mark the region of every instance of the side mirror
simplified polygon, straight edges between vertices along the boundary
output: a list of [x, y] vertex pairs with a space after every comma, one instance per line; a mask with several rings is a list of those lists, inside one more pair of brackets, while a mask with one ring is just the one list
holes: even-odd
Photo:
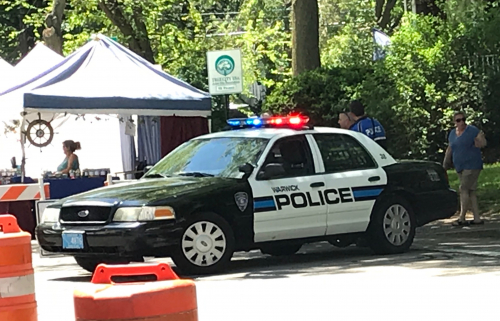
[[258, 177], [258, 179], [267, 179], [278, 178], [283, 176], [287, 173], [286, 172], [282, 164], [276, 163], [270, 163], [272, 164], [268, 164], [265, 166], [263, 171], [259, 172]]
[[146, 165], [142, 171], [142, 173], [136, 173], [135, 176], [136, 179], [140, 179], [144, 177], [153, 167], [152, 165], [148, 165], [147, 167]]
[[243, 173], [244, 173], [242, 179], [246, 180], [252, 173], [254, 169], [254, 168], [251, 164], [247, 163], [244, 165], [239, 166], [239, 171]]

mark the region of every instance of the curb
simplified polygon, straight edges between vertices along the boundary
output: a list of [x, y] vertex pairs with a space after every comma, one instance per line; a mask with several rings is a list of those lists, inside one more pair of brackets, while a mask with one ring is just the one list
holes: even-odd
[[486, 219], [484, 225], [455, 227], [450, 224], [439, 224], [428, 226], [424, 226], [417, 229], [417, 234], [427, 235], [432, 234], [438, 235], [451, 234], [455, 235], [458, 234], [462, 234], [470, 236], [472, 234], [477, 234], [482, 237], [500, 237], [500, 222], [496, 221], [487, 221]]
[[478, 250], [460, 249], [447, 249], [439, 248], [421, 247], [424, 249], [431, 251], [448, 254], [460, 254], [473, 256], [484, 257], [489, 257], [500, 258], [500, 253], [491, 251]]

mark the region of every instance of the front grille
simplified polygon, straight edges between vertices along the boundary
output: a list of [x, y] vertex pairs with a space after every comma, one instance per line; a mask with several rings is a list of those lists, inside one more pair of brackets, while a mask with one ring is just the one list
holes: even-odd
[[107, 221], [110, 216], [111, 212], [111, 207], [83, 206], [75, 206], [73, 207], [62, 207], [60, 214], [60, 219], [62, 223], [68, 222], [69, 223], [75, 223], [96, 222], [103, 223]]

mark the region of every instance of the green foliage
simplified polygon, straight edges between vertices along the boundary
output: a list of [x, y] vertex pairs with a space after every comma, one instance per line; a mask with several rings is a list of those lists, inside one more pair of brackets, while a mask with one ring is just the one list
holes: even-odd
[[[290, 0], [192, 0], [188, 1], [168, 0], [119, 0], [118, 4], [131, 27], [137, 29], [132, 15], [139, 7], [142, 11], [147, 34], [155, 59], [167, 72], [203, 90], [207, 90], [206, 51], [239, 48], [243, 55], [245, 90], [248, 95], [248, 86], [256, 81], [262, 82], [268, 89], [269, 96], [265, 108], [278, 112], [289, 112], [297, 109], [309, 114], [316, 124], [335, 126], [338, 113], [347, 107], [350, 100], [359, 99], [366, 104], [368, 113], [379, 119], [388, 133], [390, 150], [396, 157], [440, 159], [446, 144], [446, 137], [451, 127], [451, 116], [454, 110], [465, 110], [472, 123], [484, 129], [489, 143], [484, 155], [487, 161], [500, 160], [500, 113], [496, 110], [500, 104], [500, 42], [498, 1], [442, 0], [426, 1], [438, 5], [441, 16], [407, 14], [401, 19], [403, 8], [402, 0], [397, 2], [384, 26], [393, 43], [385, 60], [372, 63], [373, 42], [370, 28], [381, 25], [381, 13], [376, 13], [377, 4], [389, 2], [384, 0], [318, 0], [320, 12], [320, 39], [322, 68], [291, 79], [291, 63]], [[51, 9], [52, 1], [46, 0], [0, 0], [0, 56], [13, 64], [41, 39], [45, 16]], [[118, 38], [119, 43], [127, 44], [129, 40], [101, 9], [98, 0], [68, 0], [63, 24], [64, 54], [68, 54], [87, 42], [92, 34], [101, 33]], [[226, 115], [222, 97], [213, 97], [212, 130], [222, 129]]]
[[[238, 48], [242, 50], [245, 90], [248, 95], [248, 87], [258, 79], [270, 90], [291, 76], [291, 35], [289, 29], [289, 2], [285, 0], [224, 0], [220, 1], [204, 0], [179, 1], [175, 0], [162, 1], [158, 0], [122, 0], [117, 2], [125, 19], [136, 32], [137, 27], [133, 18], [134, 11], [138, 8], [142, 10], [148, 38], [154, 53], [154, 60], [169, 73], [203, 90], [207, 90], [206, 51]], [[21, 0], [10, 1], [0, 0], [0, 56], [13, 62], [32, 48], [36, 41], [41, 40], [45, 16], [51, 9], [52, 1], [34, 0], [31, 5]], [[100, 33], [117, 38], [120, 43], [127, 45], [129, 39], [125, 36], [114, 22], [109, 19], [99, 6], [99, 0], [68, 0], [63, 24], [64, 54], [67, 55], [87, 42], [93, 34]], [[213, 130], [222, 129], [226, 115], [220, 97], [214, 97]], [[27, 44], [24, 52], [19, 48], [20, 34], [25, 28], [29, 29], [32, 41]]]
[[[325, 41], [322, 54], [323, 68], [296, 77], [284, 84], [269, 97], [266, 108], [276, 112], [298, 110], [309, 113], [316, 124], [335, 126], [339, 111], [348, 107], [348, 102], [353, 99], [359, 99], [366, 105], [368, 114], [380, 120], [388, 133], [389, 149], [396, 157], [441, 160], [447, 143], [447, 136], [452, 127], [451, 118], [454, 111], [462, 110], [466, 112], [471, 123], [485, 130], [489, 145], [485, 152], [487, 162], [499, 159], [500, 153], [496, 152], [500, 139], [500, 117], [497, 109], [500, 102], [500, 95], [496, 89], [500, 84], [498, 49], [500, 40], [493, 30], [499, 24], [500, 14], [496, 11], [481, 11], [483, 7], [473, 8], [467, 7], [469, 15], [458, 15], [460, 2], [449, 1], [443, 9], [448, 14], [449, 20], [443, 20], [438, 17], [407, 14], [391, 37], [392, 44], [386, 58], [376, 62], [371, 61], [373, 46], [367, 19], [358, 23], [359, 29], [350, 23]], [[482, 67], [485, 59], [478, 54], [494, 54], [489, 66]], [[483, 33], [487, 31], [495, 34], [490, 38]]]
[[0, 0], [0, 56], [7, 61], [14, 64], [25, 54], [27, 53], [29, 49], [35, 45], [36, 36], [38, 35], [40, 24], [39, 22], [34, 23], [32, 17], [37, 16], [41, 16], [46, 7], [46, 1], [36, 0], [27, 2], [20, 0]]
[[305, 73], [293, 78], [282, 87], [277, 90], [268, 98], [267, 105], [274, 113], [282, 113], [286, 114], [295, 111], [299, 111], [309, 116], [314, 124], [325, 126], [334, 126], [339, 112], [345, 109], [348, 104], [350, 98], [357, 93], [365, 75], [367, 74], [368, 70], [364, 68], [342, 68], [320, 69]]

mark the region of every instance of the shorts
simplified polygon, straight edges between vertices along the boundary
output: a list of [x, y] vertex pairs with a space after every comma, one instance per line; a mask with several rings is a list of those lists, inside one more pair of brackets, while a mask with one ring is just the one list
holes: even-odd
[[458, 173], [458, 175], [460, 182], [460, 191], [475, 191], [477, 188], [477, 184], [478, 180], [481, 170], [479, 169], [475, 169], [473, 170], [462, 170], [464, 171]]

